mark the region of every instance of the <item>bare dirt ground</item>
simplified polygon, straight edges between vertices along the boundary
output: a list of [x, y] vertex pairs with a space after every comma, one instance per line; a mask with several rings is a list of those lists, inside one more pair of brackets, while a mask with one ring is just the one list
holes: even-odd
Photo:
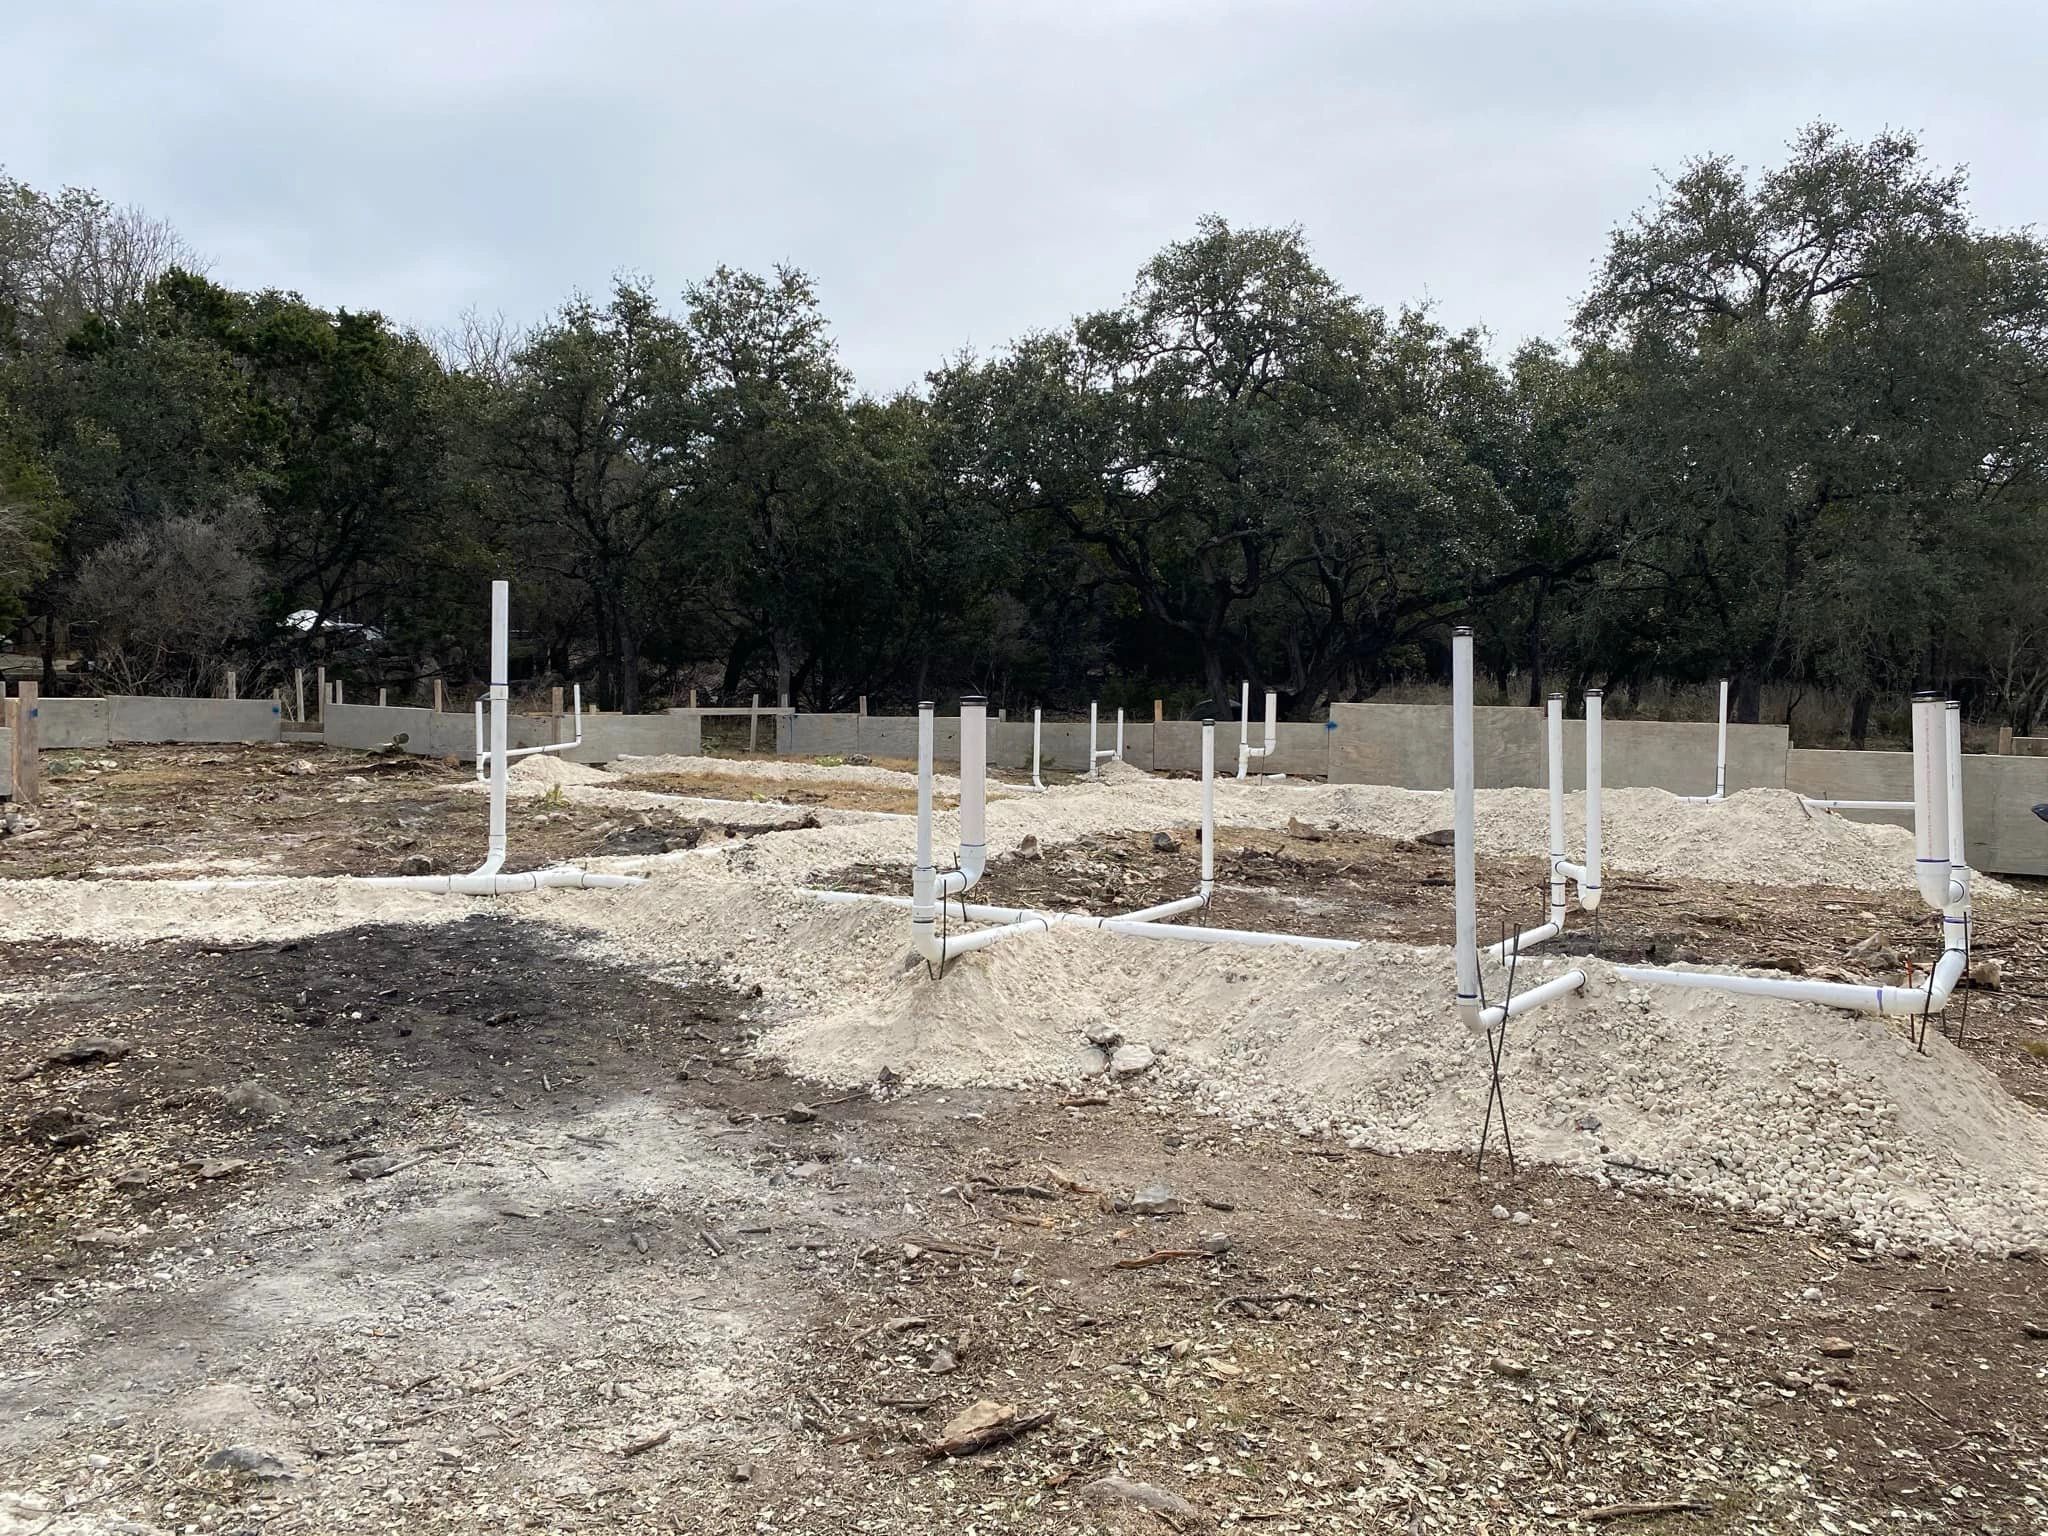
[[[435, 929], [369, 928], [281, 945], [5, 946], [4, 1278], [0, 1284], [0, 1529], [898, 1531], [1338, 1531], [2040, 1529], [2048, 1432], [2048, 1360], [2038, 1265], [1883, 1256], [1664, 1199], [1650, 1177], [1625, 1190], [1440, 1157], [1379, 1158], [1284, 1135], [1241, 1135], [1133, 1089], [1083, 1098], [891, 1091], [826, 1096], [751, 1055], [750, 999], [581, 961], [556, 930], [489, 914]], [[1033, 1428], [960, 1459], [927, 1454], [949, 1420], [987, 1398]], [[1166, 1512], [1082, 1492], [1113, 1473], [1172, 1493]], [[65, 1045], [99, 1036], [115, 1059], [53, 1065]]]
[[[484, 800], [466, 791], [474, 772], [450, 761], [285, 745], [148, 747], [47, 755], [35, 829], [0, 839], [0, 879], [241, 875], [364, 875], [444, 872], [471, 868], [484, 856]], [[505, 867], [514, 872], [590, 857], [660, 853], [801, 823], [806, 810], [820, 805], [864, 809], [862, 789], [750, 780], [743, 784], [721, 780], [682, 793], [750, 801], [707, 816], [704, 805], [626, 812], [550, 797], [517, 798], [509, 807], [511, 855]], [[664, 784], [634, 779], [631, 788], [663, 790]]]
[[[566, 930], [495, 903], [446, 926], [361, 928], [274, 944], [0, 944], [0, 1536], [189, 1531], [1162, 1532], [1997, 1531], [2048, 1529], [2048, 1304], [2039, 1254], [1993, 1262], [1869, 1249], [1666, 1196], [1656, 1170], [1613, 1168], [1616, 1186], [1448, 1156], [1377, 1157], [1326, 1139], [1232, 1130], [1145, 1078], [1081, 1093], [908, 1091], [890, 1074], [854, 1094], [801, 1081], [758, 1053], [755, 997], [594, 961]], [[0, 877], [241, 863], [279, 872], [370, 872], [414, 853], [457, 868], [478, 856], [484, 809], [458, 768], [333, 752], [134, 748], [61, 767], [31, 837], [0, 840]], [[1609, 954], [1879, 970], [1905, 961], [1926, 923], [1912, 896], [1814, 888], [1797, 892], [1620, 876], [1629, 901], [1568, 941]], [[1302, 826], [1219, 836], [1219, 923], [1438, 941], [1449, 924], [1449, 849]], [[2035, 1106], [2048, 1105], [2048, 898], [2026, 889], [1981, 909], [1980, 947], [2004, 961], [2001, 987], [1972, 994], [1965, 1045]], [[1173, 852], [1122, 836], [994, 860], [986, 899], [1110, 910], [1190, 893], [1194, 836]], [[513, 850], [531, 862], [653, 849], [702, 825], [534, 799], [514, 802]], [[1487, 861], [1494, 920], [1535, 921], [1540, 863]], [[931, 1455], [958, 1417], [985, 1400], [1010, 1414], [968, 1455]], [[802, 804], [734, 809], [736, 836], [801, 819]], [[896, 866], [848, 871], [832, 884], [900, 891]], [[1150, 1504], [1098, 1486], [1104, 1476], [1148, 1486]]]

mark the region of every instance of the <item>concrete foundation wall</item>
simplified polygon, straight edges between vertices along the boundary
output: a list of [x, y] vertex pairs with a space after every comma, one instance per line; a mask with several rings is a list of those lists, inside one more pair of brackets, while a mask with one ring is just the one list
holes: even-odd
[[[821, 713], [800, 713], [777, 721], [776, 750], [779, 755], [801, 757], [864, 755], [879, 760], [915, 761], [917, 749], [916, 717]], [[1075, 773], [1086, 772], [1090, 764], [1087, 722], [1043, 722], [1040, 745], [1042, 769]], [[1032, 725], [1028, 718], [1022, 721], [989, 721], [988, 761], [992, 767], [1028, 772], [1032, 758]], [[1125, 722], [1124, 757], [1132, 765], [1149, 771], [1154, 768], [1155, 740], [1152, 724]], [[957, 765], [959, 758], [958, 716], [938, 716], [934, 722], [934, 763]], [[1104, 751], [1116, 745], [1114, 718], [1101, 723], [1098, 736]], [[1234, 772], [1234, 736], [1230, 750]]]
[[0, 725], [0, 798], [8, 798], [13, 795], [14, 789], [12, 778], [12, 732]]
[[[327, 745], [368, 751], [387, 745], [402, 733], [407, 737], [402, 748], [409, 753], [475, 761], [475, 728], [473, 715], [411, 707], [329, 704], [324, 711], [324, 741]], [[513, 715], [507, 721], [507, 744], [513, 748], [550, 744], [553, 725], [548, 718]]]
[[[1330, 759], [1330, 781], [1388, 784], [1415, 789], [1443, 789], [1450, 779], [1450, 711], [1447, 705], [1334, 704]], [[1612, 787], [1658, 787], [1682, 794], [1711, 794], [1714, 782], [1717, 724], [1612, 720], [1603, 722], [1603, 783]], [[1535, 787], [1544, 784], [1547, 752], [1545, 711], [1527, 708], [1491, 707], [1474, 710], [1474, 767], [1477, 787]], [[1728, 788], [1785, 787], [1790, 738], [1784, 726], [1729, 726]], [[1565, 721], [1565, 774], [1568, 787], [1584, 784], [1584, 721]]]
[[[583, 745], [560, 755], [585, 764], [605, 763], [624, 755], [700, 755], [703, 731], [699, 717], [673, 714], [649, 715], [592, 714], [587, 709], [583, 717]], [[559, 730], [573, 735], [573, 719], [563, 718]]]
[[[1327, 778], [1334, 730], [1325, 722], [1282, 722], [1277, 725], [1275, 753], [1266, 759], [1254, 759], [1247, 771], [1252, 774], [1278, 774], [1294, 777]], [[1201, 727], [1198, 721], [1171, 721], [1153, 727], [1153, 755], [1148, 767], [1154, 771], [1199, 775]], [[1235, 777], [1240, 739], [1237, 721], [1216, 722], [1215, 769], [1218, 778]], [[1252, 721], [1252, 745], [1263, 745], [1263, 719]]]
[[[452, 756], [467, 762], [475, 759], [475, 716], [414, 707], [330, 704], [325, 711], [324, 743], [363, 751], [382, 747], [404, 732], [406, 752], [432, 756]], [[701, 747], [701, 722], [693, 717], [665, 715], [630, 716], [585, 712], [583, 746], [559, 755], [583, 763], [600, 764], [622, 755], [698, 754]], [[507, 745], [513, 749], [544, 745], [567, 739], [573, 728], [571, 719], [513, 714], [507, 721]]]
[[39, 745], [46, 751], [108, 746], [111, 742], [111, 700], [103, 697], [89, 698], [43, 698], [38, 701]]
[[136, 696], [108, 696], [92, 698], [45, 698], [39, 701], [40, 744], [43, 750], [83, 749], [121, 743], [230, 743], [278, 741], [283, 726], [279, 705], [268, 699], [239, 700]]
[[[1965, 848], [1973, 867], [2000, 874], [2048, 875], [2048, 824], [2032, 813], [2035, 804], [2048, 804], [2048, 760], [2031, 755], [1964, 755]], [[1911, 799], [1911, 752], [1797, 750], [1791, 753], [1788, 787], [1816, 799]], [[1838, 812], [1854, 819], [1911, 826], [1911, 812], [1859, 812]]]
[[282, 730], [281, 708], [275, 701], [266, 699], [243, 700], [114, 696], [109, 699], [111, 709], [109, 732], [112, 742], [237, 743], [279, 741]]

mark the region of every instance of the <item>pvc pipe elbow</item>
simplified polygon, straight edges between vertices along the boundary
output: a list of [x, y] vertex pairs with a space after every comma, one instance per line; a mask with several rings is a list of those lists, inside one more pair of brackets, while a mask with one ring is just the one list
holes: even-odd
[[1945, 910], [1954, 899], [1951, 894], [1952, 882], [1949, 860], [1916, 859], [1916, 879], [1924, 903], [1937, 910]]
[[986, 845], [961, 845], [959, 852], [960, 868], [936, 876], [935, 893], [941, 897], [957, 895], [973, 887], [983, 875], [986, 863]]

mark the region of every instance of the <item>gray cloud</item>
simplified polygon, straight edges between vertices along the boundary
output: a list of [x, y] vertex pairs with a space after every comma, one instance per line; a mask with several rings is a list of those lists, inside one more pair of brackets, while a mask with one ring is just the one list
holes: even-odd
[[1563, 330], [1610, 228], [1655, 193], [1655, 173], [1708, 150], [1764, 166], [1803, 122], [1824, 117], [1862, 135], [1890, 125], [1922, 131], [1936, 160], [1969, 163], [1979, 217], [1998, 226], [2031, 222], [2040, 204], [2048, 122], [2037, 102], [2048, 15], [2034, 4], [1783, 3], [1598, 0], [1400, 5], [1369, 0], [984, 0], [775, 0], [676, 5], [236, 1], [184, 7], [73, 3], [11, 26], [9, 90], [0, 96], [0, 163], [36, 185], [86, 184], [169, 217], [235, 286], [276, 285], [432, 328], [473, 307], [530, 322], [574, 290], [599, 291], [619, 268], [648, 273], [668, 298], [718, 264], [796, 263], [815, 274], [855, 376], [877, 391], [907, 384], [963, 344], [986, 349], [1122, 295], [1141, 261], [1210, 210], [1242, 223], [1300, 223], [1339, 280], [1374, 304], [1432, 301], [1449, 324], [1487, 326], [1501, 345]]

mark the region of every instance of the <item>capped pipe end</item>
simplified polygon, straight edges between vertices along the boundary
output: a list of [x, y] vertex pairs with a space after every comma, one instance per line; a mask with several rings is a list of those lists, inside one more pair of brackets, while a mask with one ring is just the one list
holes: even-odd
[[962, 705], [986, 705], [987, 699], [985, 695], [974, 694], [962, 696], [960, 701]]
[[933, 701], [929, 700], [921, 700], [917, 707], [920, 712], [931, 711], [935, 709], [935, 705]]
[[1460, 625], [1454, 627], [1452, 632], [1454, 637], [1470, 637], [1473, 633], [1472, 627], [1467, 625]]
[[1597, 688], [1589, 688], [1584, 691], [1584, 698], [1595, 699], [1604, 698], [1604, 690]]
[[1564, 693], [1560, 691], [1553, 691], [1547, 695], [1548, 700], [1556, 702], [1562, 702], [1565, 697]]
[[1939, 690], [1920, 690], [1913, 693], [1912, 699], [1915, 703], [1932, 701], [1939, 699], [1941, 695]]
[[1201, 723], [1206, 727], [1212, 727], [1217, 723], [1213, 717], [1204, 717]]

